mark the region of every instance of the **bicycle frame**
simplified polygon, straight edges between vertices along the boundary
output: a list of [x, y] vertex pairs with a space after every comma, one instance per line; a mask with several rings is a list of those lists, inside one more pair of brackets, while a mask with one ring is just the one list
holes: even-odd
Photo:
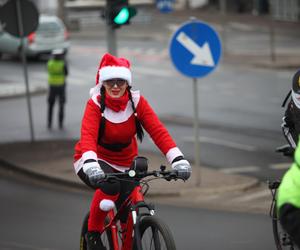
[[[114, 250], [128, 250], [132, 249], [134, 236], [136, 236], [139, 240], [140, 236], [138, 230], [133, 230], [138, 228], [138, 220], [137, 211], [140, 206], [144, 206], [149, 207], [144, 204], [144, 197], [142, 187], [138, 184], [133, 190], [127, 199], [123, 202], [116, 214], [113, 209], [108, 212], [109, 223], [104, 227], [104, 231], [109, 228], [112, 234], [112, 239]], [[118, 230], [117, 222], [120, 217], [120, 215], [126, 211], [126, 207], [130, 209], [130, 212], [127, 219], [125, 232], [122, 232], [122, 239], [121, 246], [119, 245], [118, 234]], [[140, 250], [140, 243], [137, 239], [137, 246]]]

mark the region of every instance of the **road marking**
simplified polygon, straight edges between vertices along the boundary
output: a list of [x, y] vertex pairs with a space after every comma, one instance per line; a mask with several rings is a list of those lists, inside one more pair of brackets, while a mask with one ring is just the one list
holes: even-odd
[[146, 50], [145, 53], [146, 56], [150, 55], [154, 55], [159, 54], [154, 48], [150, 48]]
[[146, 75], [150, 75], [159, 77], [163, 76], [164, 77], [170, 77], [174, 75], [172, 72], [166, 69], [157, 69], [145, 67], [141, 67], [137, 66], [133, 68], [135, 72], [135, 73], [140, 74]]
[[276, 170], [284, 170], [289, 169], [292, 163], [291, 162], [289, 163], [282, 163], [272, 164], [268, 167], [271, 169]]
[[[200, 136], [199, 138], [200, 142], [203, 142], [218, 145], [229, 147], [241, 150], [249, 151], [252, 152], [256, 150], [256, 149], [254, 146], [243, 144], [238, 143], [226, 140], [225, 140], [214, 138]], [[185, 138], [183, 140], [191, 142], [195, 141], [193, 137], [184, 137]]]
[[253, 31], [254, 29], [254, 27], [246, 24], [243, 24], [234, 22], [230, 22], [229, 25], [231, 28], [243, 31]]
[[235, 198], [234, 201], [241, 202], [245, 202], [265, 197], [270, 197], [271, 195], [270, 190], [266, 189], [247, 195], [243, 195], [242, 197]]
[[260, 171], [260, 168], [256, 166], [243, 166], [241, 167], [224, 168], [219, 170], [219, 171], [226, 174], [230, 174], [245, 173], [255, 172]]
[[190, 63], [193, 64], [211, 67], [215, 67], [215, 63], [212, 56], [209, 44], [210, 43], [206, 42], [201, 46], [200, 46], [193, 40], [187, 35], [183, 32], [180, 32], [176, 39], [181, 45], [185, 47], [188, 51], [194, 55], [194, 56]]

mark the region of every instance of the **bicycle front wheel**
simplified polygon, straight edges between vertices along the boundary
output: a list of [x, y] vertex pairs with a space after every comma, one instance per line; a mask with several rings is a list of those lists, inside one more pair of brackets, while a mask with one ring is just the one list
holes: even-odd
[[145, 216], [140, 223], [140, 229], [141, 241], [142, 249], [145, 250], [175, 250], [176, 248], [174, 239], [170, 230], [168, 227], [162, 220], [155, 216]]
[[[83, 222], [81, 231], [80, 240], [80, 250], [88, 250], [87, 246], [86, 237], [85, 238], [88, 228], [88, 224], [89, 212], [85, 217]], [[108, 250], [114, 250], [112, 240], [111, 232], [109, 228], [102, 233], [101, 238], [103, 244], [106, 248]], [[105, 220], [105, 224], [106, 224], [110, 221], [109, 220], [107, 217]]]
[[279, 218], [278, 219], [276, 204], [274, 204], [272, 211], [272, 219], [273, 233], [275, 242], [277, 249], [278, 250], [298, 250], [300, 249], [296, 246], [291, 238], [288, 233], [287, 234], [281, 226]]

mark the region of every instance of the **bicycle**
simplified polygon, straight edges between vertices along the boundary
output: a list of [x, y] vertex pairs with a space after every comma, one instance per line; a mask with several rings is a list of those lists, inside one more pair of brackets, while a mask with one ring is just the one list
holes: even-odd
[[[278, 179], [277, 181], [269, 182], [268, 184], [268, 188], [270, 189], [272, 196], [272, 201], [270, 209], [269, 214], [272, 220], [273, 235], [277, 250], [283, 250], [287, 249], [292, 250], [297, 250], [299, 249], [294, 243], [292, 239], [288, 233], [282, 228], [280, 221], [278, 217], [278, 213], [276, 203], [276, 197], [277, 191], [280, 185], [280, 181]], [[293, 155], [294, 150], [289, 145], [285, 145], [277, 148], [276, 151], [277, 152], [283, 153], [284, 156], [292, 157]]]
[[[170, 250], [175, 250], [176, 248], [174, 239], [168, 226], [159, 218], [155, 214], [155, 209], [153, 204], [149, 204], [145, 202], [144, 197], [147, 193], [150, 187], [149, 182], [155, 179], [164, 179], [168, 181], [180, 179], [176, 170], [166, 171], [166, 167], [162, 165], [159, 170], [150, 171], [146, 170], [132, 169], [123, 173], [114, 173], [106, 174], [105, 181], [116, 179], [123, 181], [133, 181], [137, 184], [129, 196], [121, 205], [118, 210], [110, 210], [105, 220], [105, 225], [101, 237], [103, 243], [107, 250], [130, 250], [128, 249], [141, 250], [150, 249], [161, 250], [165, 249]], [[87, 245], [85, 237], [87, 230], [87, 223], [89, 214], [87, 214], [84, 220], [82, 227], [80, 239], [80, 250], [87, 250]], [[121, 229], [119, 221], [121, 215], [127, 211], [129, 212], [125, 231]], [[149, 176], [153, 176], [152, 178], [144, 179]]]

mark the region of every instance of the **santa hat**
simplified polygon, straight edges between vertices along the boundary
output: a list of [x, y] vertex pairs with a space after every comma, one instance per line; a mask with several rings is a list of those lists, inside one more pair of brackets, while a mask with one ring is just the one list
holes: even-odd
[[99, 94], [101, 86], [102, 86], [104, 80], [105, 81], [111, 79], [117, 78], [126, 80], [131, 87], [132, 79], [130, 68], [130, 63], [127, 59], [123, 58], [119, 58], [112, 55], [108, 53], [106, 53], [102, 58], [99, 65], [96, 77], [96, 86], [90, 90], [90, 95]]

